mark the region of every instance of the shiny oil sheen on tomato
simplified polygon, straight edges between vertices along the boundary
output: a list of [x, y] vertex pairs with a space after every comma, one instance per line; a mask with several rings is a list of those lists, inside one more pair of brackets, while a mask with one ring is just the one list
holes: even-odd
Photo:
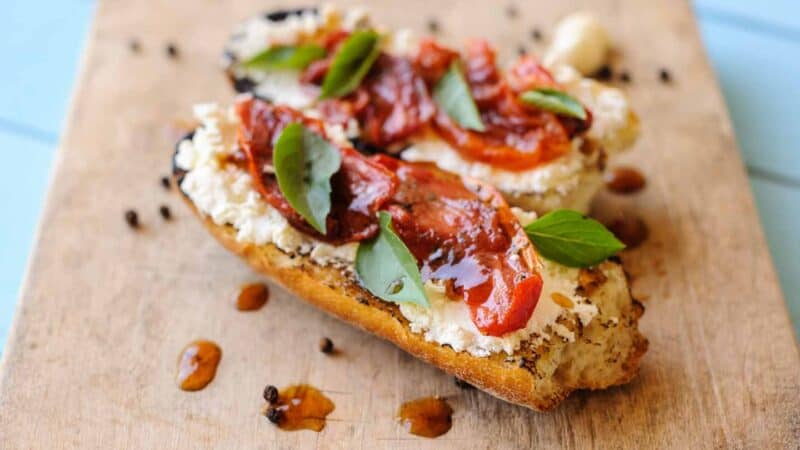
[[525, 327], [535, 308], [542, 288], [542, 280], [537, 270], [536, 258], [532, 245], [505, 201], [492, 187], [476, 182], [468, 187], [459, 176], [438, 169], [431, 164], [407, 163], [381, 155], [376, 157], [377, 161], [396, 173], [399, 180], [398, 190], [387, 209], [392, 216], [394, 229], [420, 264], [423, 280], [444, 282], [453, 297], [462, 298], [469, 306], [473, 322], [483, 334], [498, 336]]

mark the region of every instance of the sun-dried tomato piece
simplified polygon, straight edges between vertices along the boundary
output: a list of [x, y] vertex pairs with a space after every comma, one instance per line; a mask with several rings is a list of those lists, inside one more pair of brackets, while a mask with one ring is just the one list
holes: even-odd
[[534, 249], [521, 226], [500, 194], [493, 187], [471, 180], [465, 181], [457, 175], [440, 170], [431, 164], [403, 162], [384, 155], [377, 155], [375, 160], [395, 173], [399, 181], [398, 189], [387, 207], [393, 219], [393, 228], [419, 262], [423, 279], [444, 281], [451, 295], [466, 302], [471, 312], [472, 320], [481, 332], [488, 335], [498, 336], [524, 327], [532, 315], [538, 301], [542, 285]]
[[351, 148], [337, 146], [342, 157], [340, 170], [331, 178], [331, 209], [326, 222], [326, 234], [322, 235], [309, 225], [303, 217], [292, 208], [281, 192], [272, 168], [272, 154], [274, 144], [281, 132], [288, 124], [298, 122], [323, 136], [325, 132], [321, 121], [304, 116], [299, 112], [288, 107], [273, 105], [258, 99], [248, 98], [237, 103], [236, 108], [240, 120], [239, 143], [247, 155], [249, 171], [259, 192], [267, 202], [279, 211], [294, 227], [323, 241], [334, 243], [357, 241], [373, 236], [378, 230], [376, 213], [395, 192], [397, 183], [396, 177], [382, 166], [366, 158]]

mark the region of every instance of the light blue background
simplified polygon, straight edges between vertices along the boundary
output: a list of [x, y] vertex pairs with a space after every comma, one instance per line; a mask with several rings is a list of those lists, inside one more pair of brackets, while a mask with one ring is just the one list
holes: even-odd
[[[796, 330], [800, 330], [800, 238], [796, 230], [800, 216], [800, 126], [797, 112], [800, 99], [800, 0], [696, 0], [694, 5], [708, 51], [728, 103], [759, 210]], [[20, 1], [7, 2], [3, 9], [5, 28], [0, 33], [0, 53], [5, 63], [0, 75], [0, 149], [3, 155], [0, 171], [0, 195], [4, 200], [4, 213], [0, 225], [0, 350], [5, 343], [40, 213], [61, 128], [95, 5], [94, 0], [62, 0], [46, 2]]]

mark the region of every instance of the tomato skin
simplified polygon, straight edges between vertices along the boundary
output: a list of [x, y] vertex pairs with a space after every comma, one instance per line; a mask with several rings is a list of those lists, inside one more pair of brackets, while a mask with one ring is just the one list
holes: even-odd
[[398, 189], [387, 207], [393, 219], [393, 228], [420, 264], [423, 281], [434, 280], [444, 282], [449, 296], [455, 301], [464, 301], [470, 310], [472, 321], [483, 334], [497, 336], [525, 327], [537, 304], [541, 292], [542, 282], [534, 249], [516, 218], [501, 196], [493, 187], [446, 172], [429, 163], [408, 163], [383, 155], [377, 155], [372, 159], [397, 175], [399, 182]]
[[[503, 282], [507, 281], [503, 274], [496, 274], [492, 278], [492, 285], [484, 290], [488, 289], [492, 291], [483, 301], [471, 302], [471, 295], [467, 291], [466, 300], [470, 307], [472, 321], [483, 334], [491, 336], [501, 336], [509, 332], [524, 328], [532, 315], [538, 303], [543, 284], [541, 276], [537, 273], [533, 273], [525, 279], [510, 287]], [[498, 289], [502, 292], [494, 292]]]
[[542, 68], [530, 57], [520, 59], [505, 79], [497, 68], [494, 51], [485, 40], [473, 40], [468, 44], [465, 59], [465, 74], [485, 128], [485, 132], [478, 132], [459, 127], [446, 113], [439, 111], [432, 123], [441, 137], [467, 159], [512, 171], [521, 171], [530, 169], [564, 155], [571, 150], [570, 135], [557, 115], [529, 107], [519, 102], [519, 93], [511, 86], [526, 89], [539, 85], [553, 86], [555, 82], [546, 70]]
[[507, 77], [508, 84], [512, 91], [516, 93], [521, 93], [531, 89], [542, 88], [558, 88], [558, 85], [548, 70], [541, 65], [536, 59], [529, 55], [522, 55], [513, 63], [508, 72]]
[[275, 208], [296, 228], [320, 240], [336, 244], [359, 241], [373, 236], [378, 232], [377, 212], [393, 195], [397, 187], [397, 177], [382, 166], [373, 162], [349, 147], [338, 147], [342, 157], [340, 170], [331, 178], [332, 195], [331, 209], [326, 222], [326, 234], [319, 233], [298, 213], [291, 206], [282, 194], [274, 174], [264, 171], [264, 167], [272, 165], [272, 148], [281, 131], [289, 124], [298, 122], [325, 137], [324, 127], [321, 121], [305, 116], [300, 112], [284, 106], [273, 105], [259, 99], [247, 98], [237, 102], [236, 108], [241, 124], [238, 131], [240, 145], [247, 157], [248, 169], [258, 191], [267, 202]]

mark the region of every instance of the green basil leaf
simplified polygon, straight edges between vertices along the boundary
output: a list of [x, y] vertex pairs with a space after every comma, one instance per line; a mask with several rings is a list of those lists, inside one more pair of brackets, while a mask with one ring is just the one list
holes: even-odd
[[297, 46], [278, 46], [267, 49], [255, 55], [242, 63], [242, 67], [255, 70], [286, 69], [291, 69], [300, 70], [306, 68], [312, 61], [325, 57], [325, 49], [319, 46], [312, 44]]
[[382, 211], [379, 214], [380, 232], [374, 239], [361, 242], [358, 247], [355, 262], [356, 272], [363, 286], [374, 295], [384, 300], [396, 303], [412, 303], [429, 308], [429, 303], [425, 293], [418, 266], [414, 257], [402, 241], [395, 233], [392, 227], [392, 219], [389, 213]]
[[433, 92], [433, 98], [440, 108], [447, 113], [449, 117], [462, 127], [481, 132], [485, 131], [485, 127], [482, 121], [477, 107], [471, 94], [470, 88], [462, 72], [458, 62], [454, 61], [447, 71], [437, 83]]
[[344, 42], [336, 53], [330, 68], [324, 78], [321, 90], [320, 98], [340, 97], [350, 93], [357, 88], [380, 53], [380, 38], [379, 34], [371, 30], [354, 31]]
[[541, 109], [561, 115], [577, 118], [581, 120], [586, 120], [587, 116], [587, 112], [581, 103], [573, 97], [561, 91], [548, 88], [540, 88], [524, 92], [520, 97], [523, 102], [537, 107]]
[[339, 150], [321, 136], [298, 123], [292, 123], [284, 128], [275, 145], [273, 153], [273, 165], [280, 190], [290, 205], [320, 233], [326, 234], [326, 219], [331, 207], [331, 189], [330, 178], [340, 169], [341, 157]]
[[525, 231], [541, 255], [560, 264], [572, 267], [587, 267], [601, 262], [620, 251], [625, 247], [615, 236], [600, 223], [575, 211], [563, 209], [550, 212], [526, 226]]

